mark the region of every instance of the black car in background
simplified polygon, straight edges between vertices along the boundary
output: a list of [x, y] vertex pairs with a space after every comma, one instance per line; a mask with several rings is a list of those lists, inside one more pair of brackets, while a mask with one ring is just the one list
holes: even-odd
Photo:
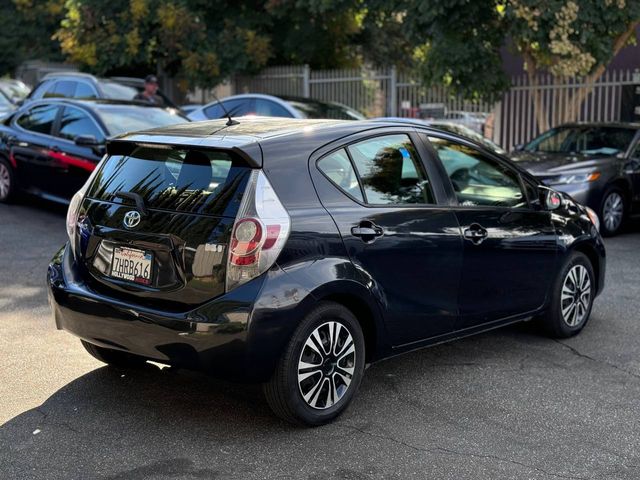
[[9, 201], [17, 191], [22, 190], [54, 201], [67, 202], [84, 183], [105, 153], [105, 145], [107, 138], [127, 132], [186, 122], [186, 118], [171, 109], [112, 101], [85, 101], [61, 99], [49, 99], [30, 102], [0, 123], [0, 201]]
[[640, 124], [608, 123], [578, 123], [558, 126], [544, 133], [512, 153], [511, 158], [538, 178], [546, 185], [569, 194], [577, 201], [592, 208], [596, 211], [601, 221], [601, 230], [604, 235], [613, 235], [619, 232], [630, 214], [640, 212]]
[[244, 117], [230, 126], [226, 120], [186, 124], [122, 136], [108, 143], [107, 156], [93, 176], [73, 198], [67, 216], [68, 243], [56, 254], [48, 270], [49, 292], [57, 327], [78, 336], [90, 355], [117, 367], [137, 367], [149, 359], [239, 380], [262, 382], [269, 405], [284, 419], [310, 425], [325, 424], [340, 414], [354, 397], [367, 364], [404, 352], [535, 317], [555, 337], [575, 336], [588, 321], [594, 298], [604, 288], [605, 251], [594, 212], [547, 188], [508, 160], [462, 137], [425, 126], [394, 122], [306, 120]]
[[[35, 87], [25, 101], [52, 98], [70, 98], [90, 100], [95, 99], [103, 99], [125, 101], [131, 102], [134, 98], [144, 87], [144, 80], [130, 77], [99, 78], [92, 75], [78, 72], [48, 73]], [[157, 94], [163, 99], [165, 107], [177, 108], [162, 91], [158, 89]]]

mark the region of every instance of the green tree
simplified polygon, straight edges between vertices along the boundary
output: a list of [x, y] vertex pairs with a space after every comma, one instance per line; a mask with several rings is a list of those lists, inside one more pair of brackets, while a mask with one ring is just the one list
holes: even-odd
[[66, 14], [56, 35], [63, 52], [72, 61], [97, 74], [104, 74], [115, 70], [132, 69], [152, 71], [161, 70], [183, 81], [185, 86], [209, 86], [217, 83], [237, 70], [251, 71], [265, 66], [271, 54], [270, 38], [262, 33], [263, 17], [247, 2], [187, 0], [183, 1], [165, 0], [114, 0], [107, 2], [100, 0], [67, 0]]
[[48, 0], [44, 1], [30, 0], [5, 0], [0, 3], [0, 23], [2, 27], [2, 33], [0, 37], [0, 75], [11, 74], [24, 60], [35, 59], [58, 61], [64, 60], [58, 45], [52, 38], [64, 14], [64, 0]]

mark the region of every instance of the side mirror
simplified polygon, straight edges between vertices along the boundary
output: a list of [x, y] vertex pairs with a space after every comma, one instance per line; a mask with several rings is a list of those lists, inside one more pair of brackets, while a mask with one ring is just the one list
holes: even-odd
[[80, 135], [75, 138], [74, 143], [79, 146], [90, 147], [94, 147], [100, 145], [100, 144], [94, 135]]
[[546, 210], [551, 211], [558, 209], [562, 206], [562, 195], [554, 190], [544, 187], [539, 187], [540, 195], [542, 204]]
[[518, 144], [514, 146], [513, 150], [516, 151], [523, 151], [525, 146], [524, 144]]

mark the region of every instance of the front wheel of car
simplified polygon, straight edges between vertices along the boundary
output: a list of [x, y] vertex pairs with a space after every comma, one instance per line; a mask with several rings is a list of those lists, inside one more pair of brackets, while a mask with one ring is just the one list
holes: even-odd
[[365, 343], [361, 327], [352, 313], [342, 305], [332, 302], [322, 302], [302, 320], [292, 337], [270, 381], [264, 385], [264, 392], [268, 403], [276, 415], [292, 423], [311, 426], [323, 425], [332, 421], [345, 410], [355, 395], [363, 375], [365, 360]]
[[101, 347], [85, 341], [81, 339], [81, 342], [86, 351], [98, 360], [116, 368], [139, 368], [146, 363], [146, 359], [123, 351]]
[[11, 164], [4, 158], [0, 156], [0, 203], [6, 203], [11, 201], [15, 194], [16, 189], [15, 180], [15, 176]]
[[612, 236], [617, 234], [621, 230], [627, 212], [625, 198], [623, 192], [619, 189], [615, 187], [608, 189], [603, 197], [600, 213], [601, 225], [600, 230], [603, 236]]
[[595, 277], [592, 264], [587, 256], [580, 252], [573, 252], [565, 262], [554, 284], [549, 309], [541, 319], [546, 330], [551, 336], [558, 338], [566, 338], [577, 334], [583, 329], [589, 319], [596, 291]]

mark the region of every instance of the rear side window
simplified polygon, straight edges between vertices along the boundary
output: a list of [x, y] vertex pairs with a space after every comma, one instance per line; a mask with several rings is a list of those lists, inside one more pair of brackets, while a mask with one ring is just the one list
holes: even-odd
[[434, 198], [428, 181], [416, 151], [408, 135], [401, 134], [373, 138], [351, 145], [348, 149], [362, 182], [367, 203], [374, 205], [401, 204], [434, 204]]
[[17, 124], [24, 129], [35, 132], [50, 135], [59, 107], [52, 105], [41, 105], [31, 109], [17, 120]]
[[113, 155], [107, 159], [90, 188], [88, 196], [100, 200], [122, 202], [116, 195], [119, 191], [136, 193], [142, 196], [148, 208], [162, 209], [204, 214], [235, 216], [251, 169], [243, 165], [240, 160], [225, 152], [185, 149], [166, 149], [138, 147], [130, 155]]
[[331, 182], [344, 192], [364, 203], [364, 200], [356, 174], [345, 150], [342, 149], [319, 160], [317, 166]]

